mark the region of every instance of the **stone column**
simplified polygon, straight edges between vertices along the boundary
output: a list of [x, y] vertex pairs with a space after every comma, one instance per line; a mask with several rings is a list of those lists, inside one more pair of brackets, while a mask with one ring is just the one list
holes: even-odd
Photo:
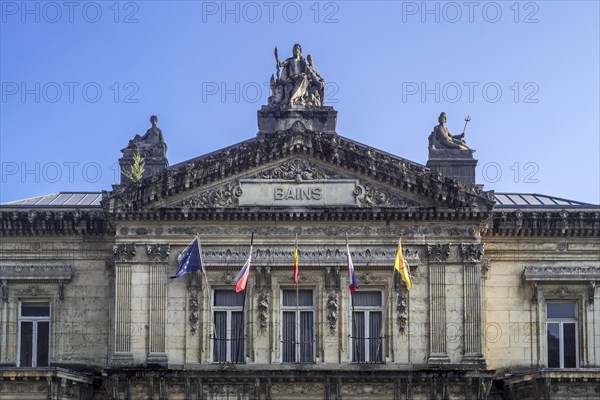
[[115, 297], [114, 336], [115, 340], [112, 361], [113, 364], [133, 364], [133, 356], [131, 346], [131, 303], [132, 281], [132, 262], [135, 256], [136, 250], [136, 246], [133, 242], [129, 244], [116, 244], [112, 247], [115, 259]]
[[435, 245], [428, 245], [429, 265], [429, 283], [430, 294], [429, 298], [430, 316], [430, 353], [428, 359], [428, 364], [449, 363], [450, 361], [446, 349], [446, 311], [445, 264], [448, 258], [450, 252], [450, 248], [449, 244], [437, 244]]
[[484, 250], [484, 244], [461, 244], [461, 251], [463, 260], [464, 276], [464, 320], [463, 333], [464, 342], [462, 363], [472, 363], [485, 364], [485, 360], [482, 353], [482, 315], [481, 292], [481, 260]]
[[167, 287], [168, 261], [170, 250], [170, 244], [149, 244], [146, 246], [148, 256], [151, 263], [149, 267], [149, 333], [147, 361], [148, 364], [157, 364], [166, 365], [168, 361], [165, 348], [166, 342], [167, 300]]

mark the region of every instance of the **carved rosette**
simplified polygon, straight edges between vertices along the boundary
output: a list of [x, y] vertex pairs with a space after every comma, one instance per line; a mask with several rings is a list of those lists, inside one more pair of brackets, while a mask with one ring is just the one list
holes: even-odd
[[449, 256], [450, 252], [450, 244], [436, 244], [427, 246], [428, 254], [430, 262], [446, 262]]
[[485, 247], [485, 244], [481, 243], [477, 244], [466, 244], [462, 243], [460, 248], [464, 263], [465, 262], [472, 262], [477, 263], [481, 262], [481, 259], [483, 255]]
[[113, 252], [116, 262], [130, 262], [134, 259], [136, 252], [136, 247], [135, 243], [121, 243], [113, 245]]
[[167, 262], [170, 254], [170, 244], [147, 244], [146, 247], [148, 257], [151, 262], [158, 262], [163, 263]]

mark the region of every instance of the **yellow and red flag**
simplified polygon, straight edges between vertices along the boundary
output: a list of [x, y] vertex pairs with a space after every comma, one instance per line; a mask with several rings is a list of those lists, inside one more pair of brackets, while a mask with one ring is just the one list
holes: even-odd
[[410, 290], [412, 286], [410, 272], [410, 267], [407, 261], [403, 257], [402, 247], [401, 243], [401, 239], [399, 239], [397, 252], [394, 265], [394, 269], [398, 271], [398, 272], [402, 278], [406, 285], [408, 290]]
[[296, 245], [294, 253], [294, 281], [295, 287], [297, 287], [299, 270], [299, 253], [297, 243], [296, 244]]

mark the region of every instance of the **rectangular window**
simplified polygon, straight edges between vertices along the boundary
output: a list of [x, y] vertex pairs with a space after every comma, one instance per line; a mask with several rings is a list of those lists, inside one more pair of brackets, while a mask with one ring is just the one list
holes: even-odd
[[232, 290], [215, 290], [213, 300], [213, 320], [214, 324], [213, 341], [213, 362], [241, 363], [245, 362], [245, 338], [244, 315], [244, 293], [237, 293]]
[[547, 344], [548, 368], [577, 368], [578, 364], [578, 344], [576, 302], [547, 302], [547, 309], [546, 321], [547, 329]]
[[359, 363], [379, 363], [383, 362], [383, 312], [382, 291], [357, 291], [352, 296], [354, 312], [353, 311], [351, 344], [352, 350], [352, 361]]
[[282, 290], [282, 297], [282, 362], [298, 363], [310, 363], [314, 362], [314, 313], [313, 290]]
[[18, 367], [49, 367], [50, 322], [50, 304], [46, 302], [21, 302], [19, 305], [19, 352]]

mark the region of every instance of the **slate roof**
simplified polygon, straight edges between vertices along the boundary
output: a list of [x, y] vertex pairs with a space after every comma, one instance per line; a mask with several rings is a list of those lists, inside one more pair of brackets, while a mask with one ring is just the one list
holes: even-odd
[[1, 206], [8, 207], [21, 207], [25, 208], [36, 207], [67, 207], [71, 208], [76, 207], [100, 207], [100, 202], [102, 198], [102, 192], [59, 192], [56, 193], [18, 200], [0, 204]]

